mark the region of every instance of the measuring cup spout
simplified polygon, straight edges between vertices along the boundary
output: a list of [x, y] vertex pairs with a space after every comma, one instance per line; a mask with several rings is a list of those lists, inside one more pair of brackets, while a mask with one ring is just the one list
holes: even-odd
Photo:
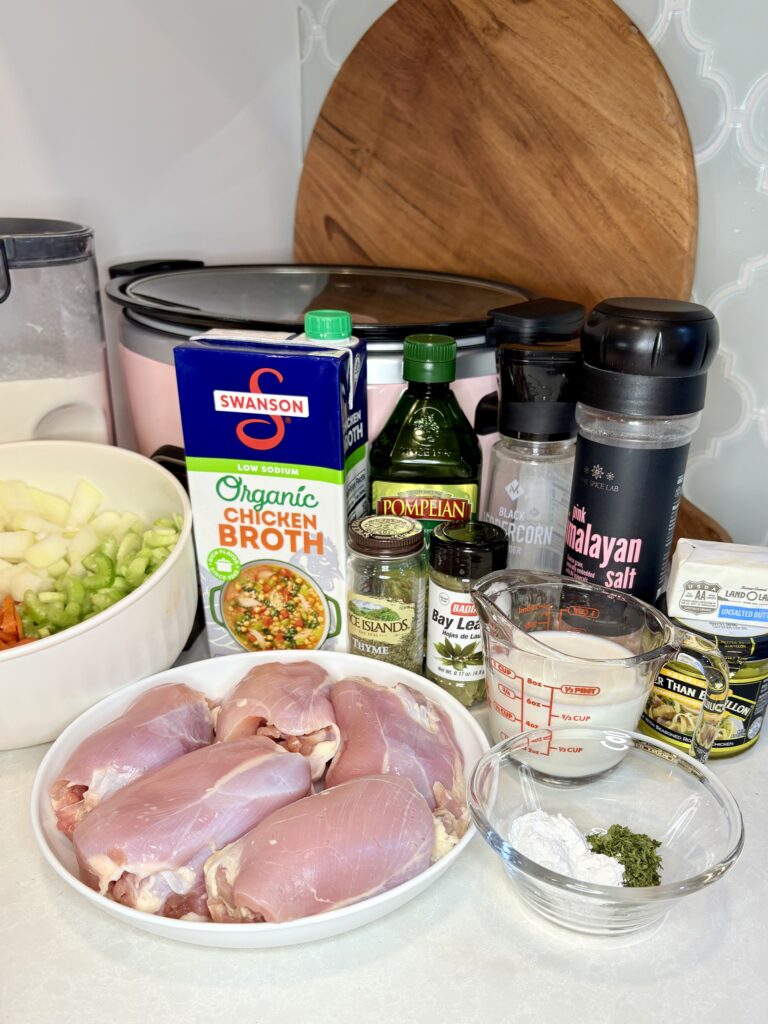
[[482, 625], [484, 633], [502, 639], [511, 640], [515, 628], [506, 616], [502, 614], [493, 602], [474, 586], [469, 591], [474, 600]]

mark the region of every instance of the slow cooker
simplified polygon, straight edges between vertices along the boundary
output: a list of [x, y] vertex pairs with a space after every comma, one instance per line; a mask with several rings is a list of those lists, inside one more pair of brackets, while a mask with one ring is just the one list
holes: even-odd
[[[140, 451], [149, 456], [163, 446], [184, 444], [176, 392], [173, 349], [191, 336], [215, 327], [302, 332], [304, 312], [317, 308], [338, 308], [351, 312], [354, 332], [368, 341], [369, 439], [375, 438], [388, 417], [402, 389], [402, 340], [412, 332], [446, 333], [458, 339], [457, 379], [453, 391], [473, 424], [482, 398], [496, 389], [494, 348], [485, 341], [488, 310], [528, 299], [530, 294], [517, 286], [450, 274], [405, 270], [344, 266], [302, 265], [207, 265], [202, 262], [171, 260], [120, 264], [110, 268], [109, 298], [121, 306], [120, 351], [130, 410]], [[497, 435], [482, 431], [482, 445], [487, 448]]]

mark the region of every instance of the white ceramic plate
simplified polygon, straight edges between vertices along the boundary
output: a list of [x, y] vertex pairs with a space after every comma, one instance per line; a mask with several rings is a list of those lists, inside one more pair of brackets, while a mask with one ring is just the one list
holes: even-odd
[[354, 655], [329, 652], [277, 652], [235, 655], [199, 662], [162, 672], [112, 694], [81, 715], [60, 736], [43, 759], [34, 782], [31, 804], [33, 830], [43, 855], [60, 877], [85, 899], [122, 922], [167, 938], [198, 945], [232, 948], [262, 948], [297, 944], [324, 938], [357, 928], [390, 913], [423, 891], [453, 864], [476, 834], [473, 825], [452, 851], [424, 872], [388, 892], [327, 913], [283, 923], [229, 924], [183, 921], [154, 916], [123, 906], [102, 896], [79, 881], [73, 849], [69, 841], [56, 829], [55, 819], [48, 796], [52, 783], [58, 778], [66, 760], [83, 739], [124, 711], [142, 691], [170, 681], [187, 683], [214, 699], [220, 699], [254, 665], [268, 661], [311, 660], [322, 664], [335, 678], [364, 674], [380, 685], [393, 686], [400, 681], [421, 692], [442, 707], [451, 719], [464, 760], [465, 776], [490, 745], [475, 719], [457, 701], [430, 681], [394, 666]]

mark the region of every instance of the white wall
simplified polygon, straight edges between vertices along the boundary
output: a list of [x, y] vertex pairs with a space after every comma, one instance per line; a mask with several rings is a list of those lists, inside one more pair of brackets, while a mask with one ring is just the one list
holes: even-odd
[[[115, 260], [155, 255], [203, 256], [223, 262], [227, 257], [269, 261], [290, 258], [294, 207], [301, 160], [300, 126], [301, 120], [297, 5], [292, 0], [125, 0], [121, 4], [89, 0], [0, 0], [0, 215], [55, 217], [80, 221], [95, 228], [97, 253], [102, 270]], [[114, 310], [109, 310], [110, 334], [114, 334]]]

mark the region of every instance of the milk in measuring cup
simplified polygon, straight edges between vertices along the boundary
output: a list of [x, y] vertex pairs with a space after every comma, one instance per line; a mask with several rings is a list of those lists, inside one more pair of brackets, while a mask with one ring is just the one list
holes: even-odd
[[[633, 658], [632, 652], [615, 641], [586, 633], [547, 630], [531, 632], [528, 636], [566, 657], [547, 656], [540, 646], [536, 652], [492, 644], [487, 673], [487, 682], [492, 734], [496, 743], [531, 729], [584, 726], [634, 730], [645, 705], [650, 681], [641, 667], [616, 665], [615, 660]], [[541, 769], [567, 777], [579, 777], [603, 770], [620, 759], [616, 753], [591, 744], [586, 749], [577, 743], [561, 744], [546, 741], [536, 743], [531, 750], [550, 759]], [[589, 663], [566, 659], [590, 659]]]

